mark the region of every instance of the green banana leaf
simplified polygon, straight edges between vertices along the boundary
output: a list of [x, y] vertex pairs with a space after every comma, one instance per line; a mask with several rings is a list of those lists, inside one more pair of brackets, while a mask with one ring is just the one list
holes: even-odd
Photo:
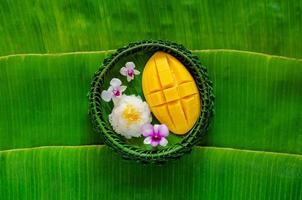
[[164, 1], [160, 0], [145, 1], [137, 0], [128, 0], [124, 1], [114, 0], [54, 0], [48, 1], [26, 0], [0, 0], [0, 54], [5, 55], [20, 53], [38, 53], [102, 50], [115, 49], [134, 41], [146, 39], [160, 39], [171, 40], [182, 44], [191, 49], [211, 49], [216, 48], [244, 50], [298, 58], [302, 58], [302, 47], [301, 42], [302, 22], [301, 18], [302, 2], [298, 0], [290, 0], [286, 1], [278, 0], [230, 0], [226, 1], [220, 0], [190, 0], [182, 1], [168, 0]]
[[191, 154], [178, 161], [172, 161], [162, 166], [144, 165], [122, 160], [105, 147], [101, 146], [82, 147], [48, 147], [18, 150], [11, 150], [0, 153], [0, 174], [2, 178], [0, 192], [0, 199], [132, 199], [209, 199], [301, 199], [302, 187], [302, 155], [282, 154], [209, 147], [194, 148]]
[[[148, 1], [62, 0], [43, 1], [25, 0], [1, 0], [0, 5], [0, 199], [178, 199], [302, 199], [302, 43], [301, 39], [302, 25], [302, 2], [293, 0], [286, 1], [274, 0], [229, 0]], [[103, 145], [101, 135], [93, 131], [88, 114], [88, 93], [92, 76], [101, 64], [103, 59], [116, 49], [130, 42], [144, 39], [167, 39], [183, 44], [199, 57], [203, 65], [208, 68], [210, 79], [214, 82], [215, 102], [215, 112], [209, 132], [200, 145], [179, 160], [169, 162], [161, 166], [145, 165], [124, 160]]]
[[[260, 54], [226, 50], [205, 50], [194, 52], [208, 68], [210, 77], [214, 84], [214, 90], [216, 98], [215, 109], [215, 114], [208, 138], [204, 141], [206, 145], [245, 149], [264, 150], [279, 152], [302, 153], [302, 130], [301, 126], [302, 120], [301, 116], [302, 104], [301, 86], [302, 80], [302, 61]], [[102, 52], [91, 53], [15, 56], [0, 60], [0, 90], [1, 100], [0, 125], [2, 129], [0, 133], [0, 149], [7, 149], [55, 145], [76, 145], [99, 144], [103, 143], [100, 136], [92, 130], [88, 116], [88, 99], [86, 95], [89, 90], [92, 73], [99, 67], [100, 61], [108, 54]]]

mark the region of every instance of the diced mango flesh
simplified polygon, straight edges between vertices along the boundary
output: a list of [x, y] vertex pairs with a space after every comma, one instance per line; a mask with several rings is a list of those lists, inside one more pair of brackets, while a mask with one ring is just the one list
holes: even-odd
[[164, 52], [157, 52], [148, 60], [143, 73], [142, 82], [144, 95], [155, 117], [162, 123], [166, 124], [171, 132], [181, 135], [186, 134], [195, 124], [200, 114], [201, 102], [198, 90], [194, 79], [184, 65], [174, 57]]
[[[181, 102], [185, 112], [186, 117], [188, 124], [189, 127], [192, 127], [195, 123], [194, 119], [195, 120], [199, 117], [200, 113], [200, 108], [198, 107], [194, 107], [198, 105], [199, 105], [199, 97], [196, 93], [195, 95], [190, 96], [182, 99]], [[195, 106], [191, 106], [194, 105], [196, 105]]]
[[162, 91], [157, 91], [159, 92], [156, 92], [149, 94], [150, 104], [151, 107], [154, 106], [160, 105], [165, 103], [165, 101], [164, 97], [162, 93]]
[[177, 128], [177, 132], [184, 133], [188, 132], [187, 131], [187, 122], [185, 114], [181, 104], [180, 101], [176, 101], [168, 104], [168, 109], [171, 116], [173, 116], [172, 119], [173, 123]]
[[167, 102], [175, 101], [179, 99], [178, 89], [177, 87], [174, 87], [166, 89], [162, 92], [164, 92], [165, 100]]
[[152, 111], [157, 118], [161, 123], [165, 124], [169, 127], [169, 131], [170, 130], [174, 129], [174, 125], [171, 118], [169, 113], [168, 108], [166, 105], [162, 105], [160, 106], [152, 107]]

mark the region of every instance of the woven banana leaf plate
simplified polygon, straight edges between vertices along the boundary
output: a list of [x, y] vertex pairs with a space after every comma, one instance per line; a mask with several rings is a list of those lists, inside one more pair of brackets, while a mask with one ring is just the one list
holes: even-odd
[[[106, 58], [101, 66], [94, 76], [91, 84], [91, 88], [89, 96], [90, 106], [90, 114], [95, 130], [101, 134], [104, 138], [105, 143], [115, 151], [122, 155], [123, 158], [133, 160], [144, 163], [162, 163], [168, 160], [175, 159], [190, 151], [192, 147], [200, 141], [208, 130], [210, 119], [213, 113], [214, 97], [212, 90], [212, 84], [208, 77], [207, 70], [201, 64], [200, 60], [189, 51], [185, 47], [181, 45], [166, 41], [140, 41], [128, 45], [119, 49], [114, 53]], [[121, 80], [123, 84], [127, 85], [127, 89], [124, 92], [125, 96], [134, 94], [141, 97], [144, 102], [146, 100], [144, 94], [142, 83], [142, 74], [147, 63], [151, 56], [157, 52], [163, 52], [172, 56], [182, 63], [194, 79], [197, 87], [200, 99], [200, 114], [196, 120], [193, 127], [184, 134], [175, 134], [171, 133], [167, 136], [168, 144], [164, 146], [159, 146], [155, 148], [151, 145], [144, 144], [144, 137], [137, 137], [127, 138], [120, 134], [116, 133], [110, 122], [109, 117], [114, 106], [114, 102], [105, 102], [102, 98], [102, 91], [106, 90], [110, 84], [110, 81], [115, 78]], [[135, 69], [141, 73], [134, 78], [129, 83], [120, 72], [122, 67], [129, 61], [135, 63]], [[161, 124], [152, 113], [152, 124]]]

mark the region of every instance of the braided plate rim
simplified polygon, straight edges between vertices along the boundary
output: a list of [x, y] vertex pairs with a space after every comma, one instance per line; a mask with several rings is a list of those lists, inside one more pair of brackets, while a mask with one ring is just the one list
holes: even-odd
[[[207, 69], [201, 65], [199, 58], [193, 54], [182, 45], [167, 41], [155, 40], [145, 40], [138, 42], [130, 43], [130, 44], [119, 49], [104, 60], [102, 66], [95, 73], [91, 83], [91, 88], [89, 94], [89, 113], [95, 130], [103, 135], [105, 143], [116, 152], [122, 155], [123, 158], [145, 163], [161, 163], [172, 159], [176, 159], [180, 157], [184, 154], [191, 151], [192, 147], [200, 141], [208, 130], [210, 119], [213, 114], [214, 98], [212, 84], [208, 77]], [[104, 78], [109, 70], [116, 64], [121, 57], [146, 50], [162, 51], [170, 54], [184, 64], [184, 65], [194, 78], [200, 94], [202, 103], [201, 114], [194, 126], [179, 143], [173, 145], [163, 149], [157, 150], [147, 150], [128, 144], [121, 140], [119, 135], [115, 133], [110, 124], [106, 123], [103, 118], [100, 103], [102, 101], [100, 88], [104, 82]]]

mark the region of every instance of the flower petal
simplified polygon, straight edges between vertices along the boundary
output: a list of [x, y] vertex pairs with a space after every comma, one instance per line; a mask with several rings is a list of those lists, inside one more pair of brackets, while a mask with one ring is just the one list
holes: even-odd
[[145, 136], [146, 137], [152, 135], [153, 133], [153, 126], [150, 124], [146, 124], [141, 127], [141, 131], [144, 137]]
[[101, 94], [101, 97], [104, 101], [109, 102], [112, 98], [112, 93], [108, 91], [104, 90], [103, 90]]
[[158, 133], [159, 129], [159, 125], [157, 124], [156, 123], [153, 127], [153, 129], [154, 133]]
[[166, 146], [168, 144], [168, 140], [166, 138], [162, 137], [159, 143], [161, 146]]
[[150, 138], [152, 137], [146, 137], [144, 140], [144, 144], [151, 144], [152, 139]]
[[122, 67], [120, 70], [120, 73], [125, 76], [127, 76], [127, 68], [126, 67]]
[[130, 82], [133, 78], [127, 75], [127, 81]]
[[127, 89], [126, 88], [128, 87], [123, 85], [120, 87], [122, 93], [123, 92]]
[[113, 95], [112, 94], [112, 99], [119, 98], [123, 97], [122, 96], [122, 93], [120, 92], [119, 94]]
[[114, 88], [113, 86], [109, 86], [108, 90], [107, 91], [111, 93], [112, 93], [112, 92]]
[[169, 135], [169, 131], [168, 127], [164, 124], [162, 124], [158, 126], [158, 131], [159, 135], [161, 135], [163, 137], [167, 137]]
[[125, 66], [127, 67], [125, 68], [130, 68], [131, 69], [135, 68], [135, 64], [132, 62], [127, 62]]
[[114, 97], [112, 98], [114, 105], [114, 106], [118, 105], [120, 101], [121, 98], [119, 97]]
[[140, 71], [136, 70], [134, 70], [134, 74], [137, 75], [141, 74], [140, 73]]
[[110, 82], [110, 85], [114, 87], [117, 87], [121, 85], [122, 84], [121, 80], [117, 78], [113, 78]]
[[159, 142], [157, 141], [151, 140], [151, 145], [154, 147], [158, 146]]

